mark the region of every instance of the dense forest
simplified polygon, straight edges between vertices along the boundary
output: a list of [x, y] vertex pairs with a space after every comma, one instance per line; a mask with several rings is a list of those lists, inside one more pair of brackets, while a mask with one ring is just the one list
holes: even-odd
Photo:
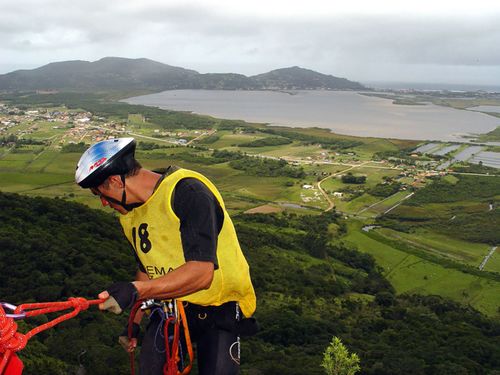
[[[337, 236], [346, 230], [343, 220], [334, 213], [312, 216], [299, 216], [292, 214], [260, 215], [239, 215], [234, 217], [239, 238], [249, 262], [258, 299], [257, 318], [262, 329], [252, 339], [244, 339], [242, 351], [242, 374], [322, 374], [321, 361], [322, 353], [334, 335], [340, 337], [349, 349], [361, 356], [361, 374], [500, 374], [500, 324], [473, 310], [437, 296], [397, 295], [371, 256], [339, 243]], [[0, 262], [3, 271], [0, 275], [0, 300], [16, 304], [31, 301], [58, 301], [73, 296], [92, 298], [113, 281], [129, 280], [135, 272], [135, 262], [115, 216], [59, 199], [33, 198], [0, 192]], [[89, 374], [128, 374], [128, 356], [115, 341], [127, 317], [99, 312], [94, 308], [55, 328], [36, 336], [20, 354], [26, 366], [25, 374], [73, 374], [78, 367], [78, 356]], [[21, 322], [20, 330], [24, 332], [32, 325], [37, 325], [47, 320], [42, 317]]]
[[262, 147], [289, 144], [293, 142], [290, 139], [282, 137], [268, 137], [266, 138], [258, 139], [250, 142], [242, 143], [237, 146], [241, 147]]

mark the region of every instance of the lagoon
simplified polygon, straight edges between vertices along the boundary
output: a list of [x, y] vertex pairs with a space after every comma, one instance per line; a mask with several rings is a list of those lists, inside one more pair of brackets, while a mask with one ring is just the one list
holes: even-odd
[[358, 136], [422, 140], [434, 140], [467, 142], [463, 135], [487, 133], [500, 125], [500, 119], [478, 112], [459, 110], [429, 104], [423, 105], [395, 105], [391, 100], [363, 95], [355, 92], [331, 91], [239, 91], [217, 90], [172, 90], [159, 93], [124, 99], [126, 103], [154, 106], [164, 109], [186, 111], [229, 119], [239, 119], [251, 122], [268, 123], [272, 125], [298, 127], [318, 127], [331, 129], [335, 133]]
[[472, 107], [468, 108], [468, 110], [484, 112], [489, 112], [500, 113], [500, 106], [490, 106], [482, 105], [484, 106], [480, 106]]

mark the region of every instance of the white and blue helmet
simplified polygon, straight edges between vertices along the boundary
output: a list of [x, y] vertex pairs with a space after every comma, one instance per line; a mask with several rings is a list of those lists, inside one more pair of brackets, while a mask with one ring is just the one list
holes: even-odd
[[110, 175], [123, 175], [130, 171], [134, 166], [134, 157], [136, 145], [134, 138], [117, 138], [98, 142], [85, 151], [81, 157], [76, 167], [75, 180], [82, 188], [87, 188], [96, 187], [102, 184]]

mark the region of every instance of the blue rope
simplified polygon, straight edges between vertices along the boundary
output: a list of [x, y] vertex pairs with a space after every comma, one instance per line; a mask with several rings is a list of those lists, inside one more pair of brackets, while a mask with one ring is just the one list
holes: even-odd
[[162, 350], [159, 349], [157, 345], [157, 341], [158, 335], [162, 337], [161, 342], [164, 344], [165, 340], [163, 332], [163, 326], [167, 318], [167, 313], [163, 311], [163, 309], [159, 307], [153, 309], [151, 313], [149, 318], [152, 319], [155, 313], [159, 313], [161, 320], [157, 327], [155, 334], [154, 342], [154, 346], [155, 350], [159, 353], [165, 353], [166, 349]]

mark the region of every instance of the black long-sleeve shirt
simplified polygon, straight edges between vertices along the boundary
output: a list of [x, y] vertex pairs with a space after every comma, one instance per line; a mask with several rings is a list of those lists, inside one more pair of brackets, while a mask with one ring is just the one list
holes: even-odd
[[[217, 250], [217, 239], [223, 224], [224, 216], [223, 211], [217, 199], [207, 186], [199, 180], [194, 178], [186, 178], [179, 181], [175, 187], [172, 199], [172, 204], [173, 210], [180, 220], [180, 231], [185, 261], [208, 261], [214, 264], [215, 269], [218, 269]], [[139, 269], [143, 272], [145, 271], [134, 250]]]

